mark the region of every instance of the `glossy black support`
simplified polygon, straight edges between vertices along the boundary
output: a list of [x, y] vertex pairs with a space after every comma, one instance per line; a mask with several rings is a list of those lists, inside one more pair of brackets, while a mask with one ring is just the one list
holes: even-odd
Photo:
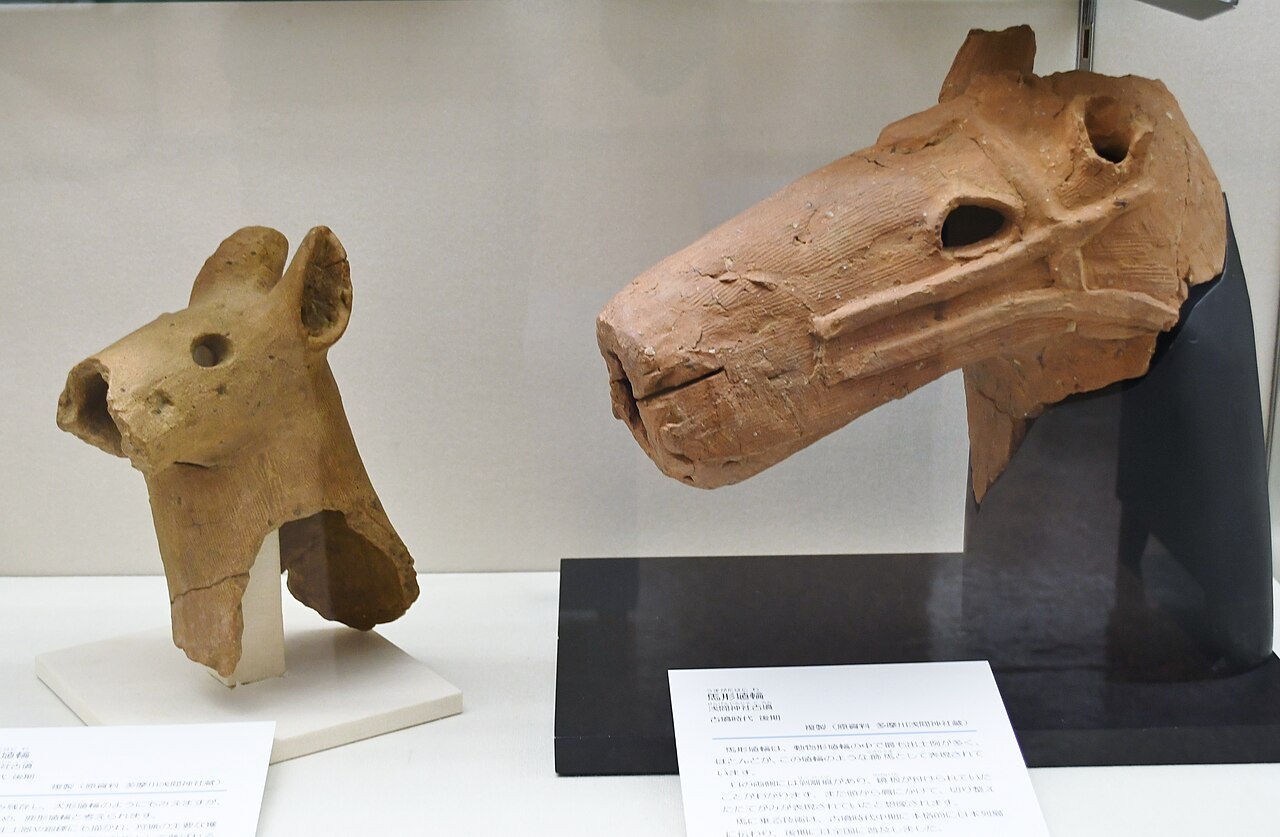
[[806, 665], [966, 659], [990, 659], [1028, 766], [1280, 761], [1280, 662], [1270, 653], [1273, 630], [1270, 537], [1260, 404], [1247, 290], [1232, 237], [1223, 276], [1192, 290], [1177, 329], [1162, 338], [1147, 376], [1055, 404], [1034, 422], [1017, 454], [978, 507], [969, 491], [964, 554], [576, 560], [562, 562], [555, 733], [556, 770], [563, 775], [673, 773], [676, 765], [666, 673], [671, 668]]
[[1269, 657], [1273, 640], [1272, 565], [1265, 450], [1250, 304], [1233, 236], [1221, 276], [1192, 289], [1175, 330], [1161, 336], [1146, 376], [1068, 399], [1048, 409], [1032, 426], [1012, 461], [978, 506], [969, 490], [965, 533], [964, 610], [968, 652], [1009, 669], [1046, 666], [1048, 655], [1056, 667], [1104, 665], [1111, 677], [1145, 681], [1203, 679], [1253, 668]]

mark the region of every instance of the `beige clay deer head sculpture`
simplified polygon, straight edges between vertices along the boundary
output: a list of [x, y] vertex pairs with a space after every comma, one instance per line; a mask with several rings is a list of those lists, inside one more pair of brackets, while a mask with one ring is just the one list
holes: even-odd
[[352, 299], [348, 257], [335, 235], [323, 226], [311, 229], [285, 271], [288, 243], [282, 234], [266, 227], [246, 227], [226, 239], [198, 272], [187, 309], [164, 315], [72, 368], [56, 414], [61, 428], [114, 455], [127, 457], [146, 479], [170, 596], [174, 641], [190, 658], [228, 676], [241, 658], [242, 602], [250, 568], [265, 537], [279, 529], [281, 561], [291, 594], [326, 617], [364, 630], [402, 615], [419, 594], [412, 559], [387, 518], [360, 460], [326, 356], [347, 325]]
[[598, 341], [610, 372], [613, 409], [664, 474], [707, 489], [747, 479], [870, 410], [955, 369], [964, 369], [974, 492], [979, 501], [1013, 455], [1030, 419], [1061, 398], [1146, 373], [1158, 333], [1174, 326], [1189, 287], [1221, 272], [1226, 246], [1225, 208], [1218, 181], [1171, 94], [1159, 81], [1076, 72], [1040, 77], [1033, 75], [1034, 33], [1026, 26], [998, 32], [972, 31], [958, 53], [936, 106], [885, 127], [876, 144], [803, 177], [640, 275], [610, 301], [598, 317]]

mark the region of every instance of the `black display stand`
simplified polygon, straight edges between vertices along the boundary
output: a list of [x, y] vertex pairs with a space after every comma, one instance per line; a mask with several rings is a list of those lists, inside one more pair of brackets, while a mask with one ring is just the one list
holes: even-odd
[[673, 773], [677, 770], [667, 678], [671, 668], [785, 666], [971, 659], [989, 659], [1028, 766], [1053, 766], [1280, 761], [1280, 661], [1271, 653], [1273, 605], [1265, 456], [1249, 300], [1232, 234], [1223, 275], [1192, 290], [1176, 329], [1162, 337], [1148, 375], [1056, 404], [1034, 422], [1018, 452], [979, 506], [968, 492], [964, 553], [888, 555], [569, 560], [562, 562], [555, 732], [556, 771], [564, 775]]

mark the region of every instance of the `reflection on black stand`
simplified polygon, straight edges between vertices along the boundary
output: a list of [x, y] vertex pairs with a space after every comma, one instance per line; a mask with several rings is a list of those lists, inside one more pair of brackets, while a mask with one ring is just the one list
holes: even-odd
[[965, 536], [964, 615], [968, 651], [1005, 671], [1095, 667], [1113, 681], [1193, 681], [1242, 672], [1260, 665], [1270, 655], [1273, 636], [1270, 533], [1261, 410], [1248, 295], [1232, 238], [1223, 275], [1192, 290], [1176, 329], [1162, 337], [1148, 375], [1058, 403], [1033, 423], [1015, 457], [978, 507], [969, 491]]

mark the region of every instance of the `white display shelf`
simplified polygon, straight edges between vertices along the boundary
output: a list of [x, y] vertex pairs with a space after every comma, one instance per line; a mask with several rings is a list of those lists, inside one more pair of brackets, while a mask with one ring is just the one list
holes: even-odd
[[[677, 776], [562, 778], [554, 774], [552, 748], [558, 576], [554, 573], [424, 575], [422, 598], [403, 619], [379, 629], [387, 638], [461, 688], [468, 698], [464, 714], [275, 765], [269, 773], [259, 835], [441, 834], [446, 835], [646, 835], [678, 837], [684, 833]], [[1277, 834], [1276, 792], [1280, 787], [1280, 765], [1033, 769], [1032, 780], [1053, 837], [1120, 837], [1222, 834], [1243, 837]], [[35, 676], [35, 654], [168, 623], [165, 583], [160, 577], [106, 578], [0, 578], [0, 611], [7, 623], [0, 644], [0, 726], [61, 726], [80, 722]], [[320, 624], [318, 617], [287, 599], [286, 631]], [[208, 677], [193, 664], [192, 676]]]

